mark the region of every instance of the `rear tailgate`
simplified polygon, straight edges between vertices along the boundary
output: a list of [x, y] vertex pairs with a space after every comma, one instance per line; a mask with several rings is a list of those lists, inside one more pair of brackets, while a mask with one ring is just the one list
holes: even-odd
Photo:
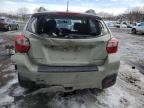
[[31, 47], [29, 52], [29, 56], [32, 60], [35, 63], [39, 65], [43, 65], [62, 66], [75, 66], [94, 65], [102, 65], [107, 57], [107, 53], [106, 48], [107, 43], [110, 38], [110, 35], [106, 35], [100, 37], [88, 39], [68, 39], [50, 38], [33, 38], [32, 36], [29, 38]]

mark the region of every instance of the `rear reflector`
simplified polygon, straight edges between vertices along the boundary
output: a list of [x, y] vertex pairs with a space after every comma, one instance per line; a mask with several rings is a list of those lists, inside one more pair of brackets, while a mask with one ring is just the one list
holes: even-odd
[[15, 46], [16, 52], [25, 53], [27, 53], [28, 52], [30, 48], [30, 44], [28, 38], [24, 37], [26, 36], [21, 35], [17, 35], [15, 38]]
[[113, 38], [109, 40], [107, 45], [106, 49], [108, 53], [108, 54], [115, 53], [117, 52], [118, 48], [118, 39], [114, 38]]
[[116, 82], [117, 74], [112, 74], [114, 75], [107, 76], [107, 77], [103, 79], [102, 84], [102, 88], [104, 89], [109, 87], [115, 84]]

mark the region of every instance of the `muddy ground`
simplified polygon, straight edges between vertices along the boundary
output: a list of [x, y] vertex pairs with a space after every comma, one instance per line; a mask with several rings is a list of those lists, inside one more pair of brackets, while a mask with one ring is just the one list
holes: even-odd
[[92, 92], [87, 90], [83, 91], [73, 94], [65, 96], [57, 95], [59, 94], [51, 95], [48, 93], [44, 93], [40, 92], [43, 90], [29, 91], [20, 87], [17, 80], [17, 73], [14, 69], [14, 64], [10, 59], [10, 58], [6, 53], [4, 49], [5, 45], [9, 44], [13, 44], [13, 40], [15, 35], [20, 33], [20, 29], [19, 31], [12, 31], [8, 32], [2, 31], [0, 33], [0, 108], [144, 108], [144, 35], [133, 35], [129, 33], [129, 30], [119, 29], [113, 28], [111, 30], [114, 36], [118, 38], [120, 40], [119, 51], [121, 58], [121, 64], [119, 73], [118, 78], [116, 84], [112, 87], [100, 92], [96, 92], [92, 93]]

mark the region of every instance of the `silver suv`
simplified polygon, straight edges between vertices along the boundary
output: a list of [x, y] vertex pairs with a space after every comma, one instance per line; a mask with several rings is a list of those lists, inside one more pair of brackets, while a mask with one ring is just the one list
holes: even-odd
[[132, 27], [131, 31], [133, 34], [140, 33], [144, 33], [144, 22], [142, 22], [138, 24], [137, 25]]
[[79, 13], [65, 12], [44, 12], [42, 13], [37, 13], [33, 14], [24, 29], [22, 35], [15, 36], [15, 48], [16, 52], [12, 59], [17, 63], [16, 68], [18, 71], [18, 76], [19, 82], [22, 87], [31, 88], [41, 85], [46, 85], [50, 88], [57, 90], [61, 90], [65, 92], [80, 89], [94, 88], [103, 89], [107, 88], [111, 86], [115, 83], [120, 63], [119, 56], [117, 52], [118, 48], [118, 40], [112, 36], [110, 31], [107, 27], [104, 22], [100, 17], [90, 14]]
[[13, 30], [18, 30], [19, 28], [19, 27], [18, 23], [14, 20], [12, 20], [8, 18], [0, 18], [0, 31], [1, 29], [10, 31]]

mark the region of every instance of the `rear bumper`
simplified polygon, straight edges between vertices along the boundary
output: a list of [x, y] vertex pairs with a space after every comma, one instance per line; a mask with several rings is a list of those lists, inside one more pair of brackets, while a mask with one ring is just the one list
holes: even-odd
[[[120, 63], [120, 60], [118, 55], [117, 54], [113, 54], [109, 55], [104, 65], [95, 67], [96, 68], [91, 68], [94, 70], [89, 71], [87, 70], [82, 72], [78, 71], [69, 71], [65, 70], [64, 72], [60, 71], [52, 72], [48, 71], [50, 72], [45, 71], [45, 69], [41, 67], [40, 69], [39, 66], [35, 65], [28, 59], [27, 55], [20, 54], [17, 54], [11, 58], [16, 62], [19, 74], [24, 80], [29, 80], [34, 82], [37, 84], [45, 84], [51, 86], [61, 86], [65, 88], [71, 88], [71, 90], [81, 89], [90, 88], [94, 88], [103, 89], [111, 86], [115, 83], [119, 67]], [[98, 70], [95, 70], [96, 69]]]

